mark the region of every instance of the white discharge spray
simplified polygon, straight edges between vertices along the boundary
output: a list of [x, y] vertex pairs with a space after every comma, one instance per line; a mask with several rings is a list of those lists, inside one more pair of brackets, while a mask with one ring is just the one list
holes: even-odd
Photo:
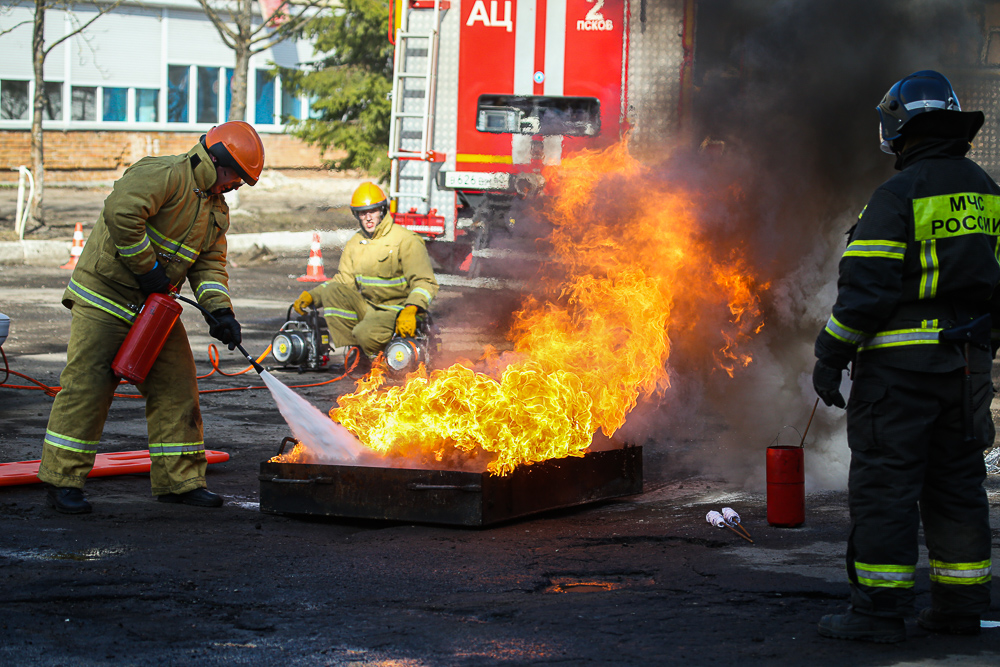
[[312, 457], [325, 463], [338, 464], [353, 464], [366, 449], [347, 429], [335, 422], [268, 372], [260, 371], [260, 376], [270, 391], [283, 417], [288, 424], [294, 437], [305, 447]]

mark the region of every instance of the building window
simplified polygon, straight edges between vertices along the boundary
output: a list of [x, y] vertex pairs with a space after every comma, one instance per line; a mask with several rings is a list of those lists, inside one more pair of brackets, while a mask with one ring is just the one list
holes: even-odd
[[302, 119], [301, 106], [301, 100], [289, 91], [289, 86], [282, 85], [282, 119]]
[[135, 94], [136, 101], [135, 118], [135, 122], [158, 122], [159, 89], [136, 89]]
[[[232, 106], [232, 81], [234, 73], [234, 70], [230, 68], [225, 68], [225, 99], [224, 120], [229, 120]], [[240, 120], [245, 119], [245, 110], [244, 115]]]
[[73, 86], [71, 96], [71, 120], [78, 121], [93, 121], [97, 120], [96, 113], [96, 107], [97, 91], [96, 87], [77, 87]]
[[190, 68], [186, 66], [176, 66], [170, 65], [168, 69], [168, 107], [167, 122], [188, 123], [189, 77]]
[[220, 67], [197, 67], [198, 82], [197, 99], [197, 123], [217, 123], [219, 119], [219, 79]]
[[256, 69], [255, 123], [269, 125], [274, 124], [275, 88], [275, 81], [273, 76], [269, 70], [263, 69]]
[[104, 121], [125, 122], [127, 115], [127, 88], [103, 88], [103, 113], [102, 117]]
[[0, 85], [0, 119], [7, 120], [26, 120], [28, 116], [29, 103], [28, 94], [28, 81], [21, 81], [1, 80]]
[[59, 82], [44, 82], [43, 117], [44, 120], [60, 121], [63, 120], [63, 111], [62, 98], [63, 84]]

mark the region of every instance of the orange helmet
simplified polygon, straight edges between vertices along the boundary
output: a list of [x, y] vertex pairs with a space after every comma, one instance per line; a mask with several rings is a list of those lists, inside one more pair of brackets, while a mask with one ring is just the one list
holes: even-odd
[[388, 201], [386, 196], [382, 190], [376, 185], [370, 182], [364, 182], [357, 188], [352, 196], [350, 207], [356, 218], [360, 213], [378, 208], [384, 209], [383, 213], [388, 210]]
[[243, 121], [230, 121], [212, 128], [206, 135], [204, 141], [206, 149], [214, 157], [219, 165], [230, 168], [237, 172], [242, 179], [251, 186], [255, 185], [262, 171], [264, 162], [264, 149], [260, 137], [251, 125]]

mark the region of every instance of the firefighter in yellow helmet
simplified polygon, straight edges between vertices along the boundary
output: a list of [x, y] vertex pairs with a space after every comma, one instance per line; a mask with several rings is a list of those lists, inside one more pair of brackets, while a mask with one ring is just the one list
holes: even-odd
[[328, 327], [332, 347], [359, 346], [363, 354], [360, 361], [364, 364], [379, 353], [396, 333], [406, 337], [415, 335], [417, 314], [428, 309], [439, 289], [423, 239], [415, 233], [395, 224], [388, 212], [388, 201], [382, 189], [367, 181], [358, 187], [351, 198], [351, 208], [361, 228], [347, 243], [339, 261], [338, 272], [332, 279], [310, 291], [302, 293], [292, 306], [301, 315], [310, 304], [321, 310]]
[[[83, 493], [84, 481], [92, 468], [105, 421], [119, 381], [110, 366], [147, 295], [181, 287], [186, 277], [200, 305], [213, 315], [209, 333], [232, 350], [241, 340], [241, 329], [232, 310], [226, 267], [226, 237], [230, 217], [223, 193], [257, 182], [264, 164], [264, 148], [256, 131], [248, 123], [233, 121], [214, 127], [184, 155], [145, 157], [126, 170], [107, 199], [63, 295], [62, 303], [73, 311], [66, 366], [60, 377], [62, 389], [56, 396], [46, 430], [38, 476], [47, 486], [49, 503], [59, 512], [77, 514], [92, 511]], [[194, 360], [183, 324], [178, 320], [145, 381], [137, 386], [145, 399], [152, 492], [160, 501], [208, 507], [222, 506], [222, 498], [205, 489], [206, 460]]]

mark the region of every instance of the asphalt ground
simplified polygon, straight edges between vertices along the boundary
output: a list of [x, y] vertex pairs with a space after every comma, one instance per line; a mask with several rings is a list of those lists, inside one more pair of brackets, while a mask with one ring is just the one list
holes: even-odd
[[[653, 434], [644, 446], [645, 484], [641, 495], [571, 509], [557, 510], [483, 529], [354, 520], [306, 519], [260, 513], [258, 468], [290, 433], [266, 389], [202, 395], [206, 447], [229, 452], [230, 461], [209, 466], [208, 485], [227, 500], [219, 510], [156, 503], [150, 495], [148, 475], [130, 475], [89, 480], [86, 490], [95, 512], [82, 516], [63, 516], [46, 507], [40, 485], [0, 488], [0, 665], [346, 665], [400, 667], [506, 665], [793, 665], [996, 665], [1000, 659], [1000, 628], [985, 628], [979, 637], [932, 636], [908, 621], [909, 641], [892, 646], [822, 639], [815, 630], [820, 616], [845, 610], [848, 591], [842, 562], [849, 523], [845, 492], [808, 493], [805, 525], [794, 529], [767, 526], [765, 497], [682, 464], [686, 451], [706, 444], [666, 433]], [[70, 314], [58, 302], [69, 272], [49, 267], [0, 265], [0, 310], [11, 317], [11, 336], [3, 346], [10, 368], [55, 386], [64, 361]], [[259, 355], [282, 322], [288, 305], [303, 288], [304, 257], [268, 257], [244, 262], [231, 270], [231, 287], [248, 351]], [[443, 288], [434, 311], [445, 351], [438, 363], [478, 355], [484, 344], [505, 345], [501, 332], [519, 296], [497, 284], [460, 282]], [[52, 400], [42, 392], [0, 388], [0, 461], [37, 460]], [[100, 447], [107, 452], [145, 448], [145, 425], [141, 400], [116, 399]], [[183, 317], [201, 374], [209, 372], [207, 326], [189, 307]], [[738, 510], [755, 543], [705, 523], [705, 512], [727, 506]], [[297, 390], [324, 412], [355, 383], [347, 379], [320, 387]], [[987, 482], [993, 509], [994, 562], [1000, 545], [1000, 478], [991, 475]], [[261, 385], [251, 374], [202, 379], [202, 390]], [[929, 604], [926, 551], [922, 551], [917, 584], [918, 609]], [[334, 377], [328, 373], [275, 373], [288, 385], [313, 383]], [[237, 355], [223, 349], [221, 366], [228, 373], [246, 368]], [[986, 618], [1000, 621], [1000, 591], [994, 583], [994, 604]]]

